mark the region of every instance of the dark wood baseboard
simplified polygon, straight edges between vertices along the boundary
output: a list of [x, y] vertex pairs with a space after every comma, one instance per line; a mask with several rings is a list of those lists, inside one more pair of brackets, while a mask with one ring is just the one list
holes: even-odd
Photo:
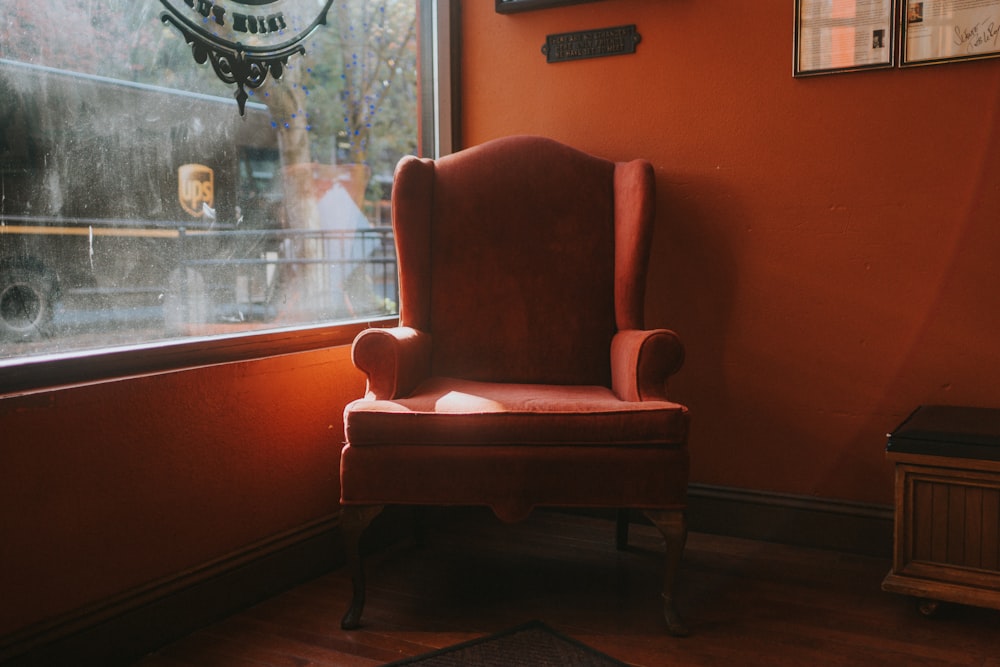
[[[893, 508], [887, 506], [699, 484], [690, 484], [688, 495], [687, 519], [689, 531], [863, 555], [891, 558], [893, 530]], [[599, 509], [573, 509], [564, 511], [615, 520], [617, 510]], [[631, 523], [649, 523], [639, 511], [631, 511], [628, 516]]]
[[0, 638], [0, 663], [6, 667], [111, 666], [129, 664], [151, 651], [210, 623], [329, 571], [343, 562], [343, 548], [336, 517], [329, 517], [261, 542], [202, 566], [91, 606], [11, 636]]
[[[330, 517], [247, 548], [235, 554], [161, 582], [10, 637], [0, 638], [0, 664], [18, 667], [74, 665], [127, 665], [149, 652], [214, 621], [340, 566], [343, 562], [343, 545], [336, 517]], [[884, 557], [892, 555], [892, 507], [694, 484], [689, 487], [688, 527], [693, 531]], [[411, 531], [412, 515], [404, 508], [388, 508], [366, 535], [366, 551], [388, 545]]]
[[881, 557], [891, 558], [893, 534], [893, 508], [888, 506], [696, 484], [689, 485], [688, 509], [689, 530], [694, 531]]

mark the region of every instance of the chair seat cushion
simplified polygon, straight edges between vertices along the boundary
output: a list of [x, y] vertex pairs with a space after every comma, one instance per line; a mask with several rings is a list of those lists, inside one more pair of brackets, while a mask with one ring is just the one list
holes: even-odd
[[371, 445], [537, 445], [682, 444], [687, 441], [688, 413], [684, 406], [666, 401], [633, 402], [620, 400], [610, 389], [602, 386], [513, 384], [481, 382], [445, 377], [434, 377], [422, 382], [409, 397], [392, 400], [358, 399], [345, 408], [345, 427], [347, 442], [356, 448]]

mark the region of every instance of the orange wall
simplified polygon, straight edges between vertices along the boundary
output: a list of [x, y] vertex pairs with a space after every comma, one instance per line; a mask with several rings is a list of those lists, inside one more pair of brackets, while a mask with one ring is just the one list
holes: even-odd
[[352, 367], [347, 347], [101, 383], [0, 400], [0, 637], [162, 579], [172, 577], [235, 553], [256, 542], [334, 514], [339, 504], [338, 466], [344, 404], [363, 392], [363, 377]]
[[[1000, 60], [800, 79], [792, 78], [792, 0], [615, 0], [512, 15], [496, 15], [491, 0], [463, 0], [462, 131], [465, 146], [512, 133], [542, 133], [611, 159], [649, 158], [657, 169], [659, 218], [648, 295], [648, 325], [676, 328], [688, 345], [688, 362], [672, 386], [673, 395], [693, 409], [692, 458], [694, 482], [878, 503], [891, 503], [891, 477], [884, 459], [885, 434], [919, 403], [1000, 405], [998, 270], [1000, 266]], [[539, 50], [547, 34], [635, 23], [642, 38], [636, 54], [548, 65]]]

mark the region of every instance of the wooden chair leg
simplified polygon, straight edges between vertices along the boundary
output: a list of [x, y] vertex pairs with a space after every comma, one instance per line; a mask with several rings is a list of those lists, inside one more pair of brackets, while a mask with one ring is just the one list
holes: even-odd
[[666, 553], [665, 574], [663, 591], [664, 607], [664, 615], [668, 628], [669, 633], [674, 636], [688, 636], [690, 632], [677, 610], [674, 598], [676, 581], [687, 537], [687, 527], [686, 520], [683, 510], [649, 510], [644, 513], [660, 531], [665, 538], [666, 546]]
[[629, 527], [629, 510], [626, 508], [619, 508], [616, 514], [616, 546], [618, 550], [622, 550], [626, 549], [628, 545]]
[[426, 544], [427, 524], [427, 507], [413, 506], [411, 510], [412, 523], [413, 527], [413, 537], [414, 541], [418, 547], [422, 547]]
[[341, 528], [345, 537], [346, 547], [347, 564], [351, 574], [353, 593], [351, 604], [341, 621], [341, 628], [345, 630], [351, 630], [359, 628], [366, 597], [366, 588], [360, 543], [362, 534], [375, 517], [383, 510], [383, 506], [379, 505], [358, 506], [348, 505], [341, 508]]

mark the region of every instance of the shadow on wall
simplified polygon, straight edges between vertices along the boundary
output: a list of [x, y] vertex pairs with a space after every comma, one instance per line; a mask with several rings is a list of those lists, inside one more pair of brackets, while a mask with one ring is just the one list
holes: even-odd
[[[657, 213], [647, 291], [647, 326], [673, 328], [685, 344], [686, 356], [685, 367], [671, 380], [670, 397], [687, 405], [692, 413], [691, 454], [693, 480], [699, 477], [699, 460], [707, 454], [705, 444], [721, 432], [716, 425], [733, 412], [733, 399], [726, 381], [725, 364], [728, 333], [731, 329], [737, 270], [729, 221], [741, 219], [739, 204], [731, 193], [721, 192], [719, 184], [699, 175], [676, 173], [659, 172], [657, 179]], [[715, 192], [715, 197], [705, 197], [708, 192]]]
[[[828, 298], [826, 292], [834, 288], [823, 275], [796, 276], [792, 267], [776, 267], [789, 272], [783, 279], [797, 282], [784, 294], [767, 294], [761, 274], [759, 238], [748, 225], [749, 216], [740, 200], [717, 181], [703, 175], [661, 174], [658, 183], [658, 219], [649, 279], [647, 325], [674, 328], [686, 345], [686, 365], [671, 382], [670, 396], [692, 410], [691, 482], [838, 498], [846, 480], [876, 497], [891, 493], [891, 476], [881, 454], [885, 424], [860, 405], [837, 405], [837, 397], [855, 395], [850, 386], [857, 378], [829, 373], [838, 366], [835, 356], [847, 349], [827, 350], [828, 340], [811, 337], [797, 327], [816, 326], [813, 317], [837, 319], [845, 295]], [[826, 306], [809, 312], [796, 310], [813, 298], [824, 298]], [[859, 447], [870, 449], [859, 457]]]
[[[829, 248], [820, 228], [801, 231], [793, 224], [773, 225], [764, 237], [745, 226], [754, 214], [710, 174], [658, 172], [658, 215], [647, 293], [647, 325], [674, 328], [687, 346], [687, 364], [672, 381], [670, 396], [692, 408], [692, 481], [880, 503], [891, 503], [891, 469], [884, 459], [885, 434], [918, 405], [930, 403], [1000, 406], [1000, 390], [992, 378], [1000, 364], [994, 333], [1000, 329], [1000, 262], [1000, 231], [990, 210], [1000, 178], [1000, 165], [985, 152], [976, 182], [955, 202], [953, 226], [936, 248], [937, 266], [893, 265], [893, 253], [906, 252], [906, 227], [900, 227], [898, 247], [862, 246], [878, 260], [879, 274], [863, 275], [864, 267], [836, 264], [852, 257], [849, 245]], [[1000, 143], [1000, 131], [994, 126], [987, 148]]]
[[937, 251], [947, 256], [947, 261], [934, 283], [934, 294], [923, 295], [909, 307], [919, 309], [909, 330], [901, 333], [892, 376], [886, 378], [876, 416], [886, 420], [878, 426], [891, 429], [920, 404], [939, 404], [1000, 407], [1000, 390], [994, 377], [1000, 366], [1000, 347], [995, 343], [1000, 326], [1000, 261], [1000, 228], [997, 224], [995, 206], [1000, 178], [1000, 164], [995, 157], [1000, 141], [1000, 104], [993, 104], [989, 135], [975, 151], [969, 151], [971, 160], [978, 157], [977, 181], [968, 188], [965, 201], [957, 197], [949, 223], [954, 231], [938, 245]]

